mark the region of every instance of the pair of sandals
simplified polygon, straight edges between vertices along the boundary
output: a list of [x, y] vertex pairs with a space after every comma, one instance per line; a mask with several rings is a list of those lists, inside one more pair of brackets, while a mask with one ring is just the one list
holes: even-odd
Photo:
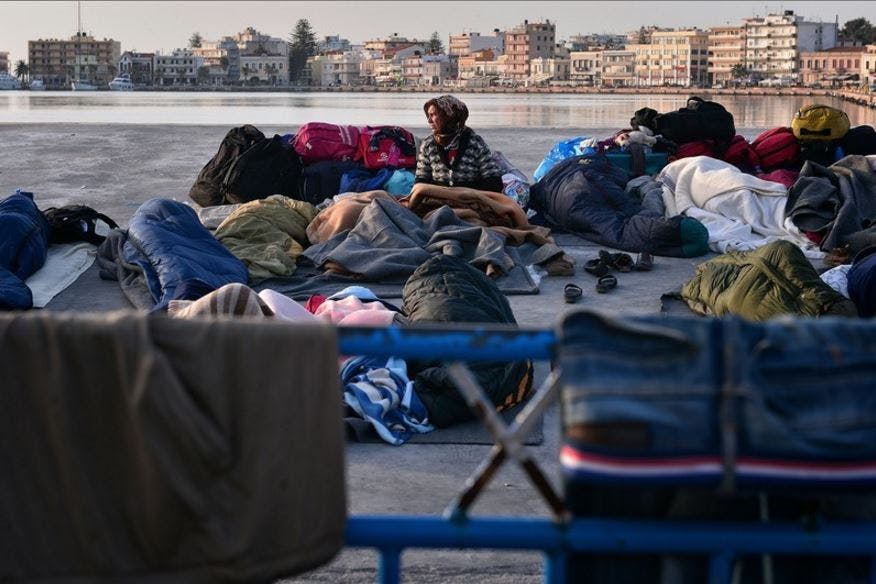
[[[571, 304], [576, 303], [583, 295], [583, 291], [581, 287], [573, 283], [567, 283], [564, 288], [564, 299], [566, 303]], [[607, 274], [600, 277], [597, 281], [595, 288], [598, 293], [605, 293], [616, 287], [618, 282], [616, 277], [610, 274]]]
[[637, 256], [636, 262], [629, 254], [623, 252], [615, 253], [611, 253], [606, 250], [599, 250], [599, 258], [591, 259], [585, 263], [584, 270], [600, 278], [608, 275], [612, 269], [624, 273], [634, 271], [650, 271], [653, 266], [653, 255], [647, 252], [643, 252]]

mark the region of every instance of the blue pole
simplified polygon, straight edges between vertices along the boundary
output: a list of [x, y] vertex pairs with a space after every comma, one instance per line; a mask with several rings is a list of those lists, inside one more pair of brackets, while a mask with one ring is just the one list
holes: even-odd
[[402, 548], [392, 547], [380, 547], [379, 563], [378, 570], [378, 581], [382, 584], [399, 584], [401, 564], [400, 559]]

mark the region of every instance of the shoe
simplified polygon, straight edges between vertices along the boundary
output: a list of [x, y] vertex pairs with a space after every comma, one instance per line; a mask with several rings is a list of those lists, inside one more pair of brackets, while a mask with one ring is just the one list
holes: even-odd
[[617, 286], [617, 280], [615, 276], [611, 275], [607, 275], [599, 278], [596, 285], [596, 291], [599, 293], [605, 293]]
[[573, 283], [567, 283], [564, 288], [564, 299], [566, 303], [573, 304], [577, 302], [583, 295], [583, 291], [581, 287]]
[[633, 268], [634, 263], [632, 257], [628, 254], [620, 252], [618, 253], [611, 253], [606, 250], [599, 250], [599, 259], [610, 268], [615, 269], [620, 272], [630, 272]]
[[609, 266], [601, 259], [591, 259], [586, 262], [584, 266], [584, 270], [593, 275], [599, 277], [609, 274]]
[[643, 252], [638, 256], [633, 268], [637, 271], [650, 271], [653, 266], [653, 255], [647, 252]]

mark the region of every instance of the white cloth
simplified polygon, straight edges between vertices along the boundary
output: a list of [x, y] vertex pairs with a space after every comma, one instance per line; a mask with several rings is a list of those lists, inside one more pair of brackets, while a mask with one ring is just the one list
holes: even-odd
[[785, 219], [785, 208], [787, 201], [787, 188], [782, 184], [761, 179], [744, 173], [729, 163], [705, 156], [681, 159], [665, 166], [656, 179], [663, 183], [663, 197], [667, 216], [682, 214], [698, 219], [708, 229], [710, 249], [719, 253], [730, 251], [748, 251], [780, 239], [793, 242], [810, 258], [821, 258], [825, 255], [790, 222]]
[[54, 244], [49, 246], [47, 258], [43, 266], [24, 282], [31, 290], [34, 308], [43, 308], [58, 294], [74, 282], [92, 265], [96, 258], [97, 249], [95, 245], [85, 242]]
[[318, 321], [317, 317], [312, 314], [303, 306], [294, 300], [272, 289], [264, 289], [258, 293], [259, 297], [271, 308], [277, 318], [287, 321], [298, 322]]
[[848, 286], [848, 273], [851, 268], [851, 264], [843, 264], [826, 271], [820, 275], [820, 278], [833, 289], [845, 297], [849, 299]]

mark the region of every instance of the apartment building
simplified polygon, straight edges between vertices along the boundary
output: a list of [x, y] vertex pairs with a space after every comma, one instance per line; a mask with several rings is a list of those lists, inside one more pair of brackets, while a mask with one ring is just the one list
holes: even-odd
[[801, 52], [799, 64], [799, 79], [804, 85], [816, 87], [840, 87], [849, 83], [858, 84], [867, 61], [865, 46], [852, 46], [850, 47], [835, 47], [825, 51]]
[[596, 87], [601, 86], [602, 80], [602, 50], [591, 50], [589, 51], [572, 51], [570, 54], [570, 70], [569, 77], [572, 82], [579, 85], [591, 87]]
[[447, 54], [452, 57], [468, 57], [477, 52], [489, 49], [496, 55], [504, 53], [505, 34], [498, 29], [493, 29], [493, 35], [482, 36], [479, 32], [464, 32], [458, 35], [450, 35]]
[[28, 41], [28, 63], [31, 79], [41, 79], [48, 89], [59, 89], [70, 88], [70, 81], [83, 79], [103, 87], [115, 77], [120, 57], [120, 42], [109, 39], [97, 39], [85, 33], [78, 33], [68, 39], [41, 39]]
[[684, 87], [703, 86], [707, 79], [708, 49], [708, 32], [694, 28], [674, 31], [655, 31], [651, 33], [651, 42], [646, 44], [628, 44], [626, 50], [635, 53], [635, 86], [680, 86]]
[[0, 51], [0, 73], [9, 73], [10, 71], [9, 57], [9, 53], [4, 51]]
[[445, 54], [437, 55], [424, 55], [422, 59], [422, 75], [421, 84], [426, 85], [439, 86], [444, 84], [447, 80], [457, 78], [458, 74], [457, 60]]
[[860, 73], [861, 79], [861, 83], [871, 86], [876, 82], [876, 45], [866, 45], [864, 51], [861, 56], [862, 60]]
[[505, 32], [505, 53], [508, 57], [506, 68], [506, 75], [512, 79], [522, 80], [531, 76], [530, 61], [534, 58], [549, 58], [554, 57], [556, 43], [555, 38], [556, 24], [549, 21], [529, 23], [526, 19], [523, 24]]
[[134, 84], [140, 86], [153, 86], [154, 66], [155, 53], [145, 53], [126, 51], [120, 57], [118, 67], [118, 73], [128, 75]]
[[771, 14], [764, 17], [746, 18], [743, 25], [745, 42], [745, 68], [756, 78], [773, 78], [794, 81], [799, 79], [799, 53], [804, 52], [820, 52], [834, 47], [837, 43], [837, 24], [828, 22], [814, 22], [806, 21], [791, 10], [787, 10], [780, 14]]
[[415, 86], [420, 85], [422, 77], [423, 67], [423, 58], [421, 52], [417, 53], [401, 59], [401, 84], [405, 86]]
[[343, 53], [351, 51], [352, 47], [351, 42], [347, 39], [340, 38], [339, 35], [330, 35], [322, 38], [317, 44], [317, 50], [319, 54], [332, 53]]
[[155, 85], [164, 86], [192, 86], [198, 84], [198, 71], [204, 64], [203, 57], [195, 56], [190, 49], [176, 49], [169, 55], [155, 54], [154, 75]]
[[605, 34], [577, 34], [569, 37], [564, 44], [570, 51], [577, 52], [602, 49], [622, 48], [627, 44], [626, 35]]
[[395, 32], [391, 36], [385, 39], [375, 39], [364, 42], [364, 50], [369, 51], [375, 51], [380, 54], [383, 58], [391, 58], [397, 52], [415, 45], [420, 45], [422, 42], [415, 40], [410, 40], [405, 37], [400, 36]]
[[207, 80], [201, 80], [202, 83], [219, 86], [238, 83], [241, 79], [241, 58], [238, 42], [234, 38], [226, 36], [218, 41], [203, 41], [201, 47], [191, 49], [193, 55], [203, 59], [203, 66], [208, 68]]
[[625, 87], [634, 86], [636, 81], [635, 74], [635, 65], [636, 53], [632, 50], [607, 50], [602, 51], [601, 86], [606, 87]]
[[733, 81], [733, 66], [738, 65], [744, 66], [745, 60], [745, 47], [744, 30], [742, 26], [724, 26], [710, 28], [708, 39], [707, 83], [711, 86], [718, 85], [726, 85]]
[[358, 51], [347, 51], [343, 53], [319, 55], [308, 58], [308, 63], [311, 69], [311, 84], [317, 86], [351, 86], [361, 84], [362, 80], [361, 66], [364, 60], [363, 54]]
[[487, 63], [495, 61], [496, 55], [492, 49], [483, 49], [474, 52], [467, 56], [462, 56], [458, 57], [457, 65], [458, 69], [458, 78], [462, 80], [466, 80], [478, 77], [486, 77]]

